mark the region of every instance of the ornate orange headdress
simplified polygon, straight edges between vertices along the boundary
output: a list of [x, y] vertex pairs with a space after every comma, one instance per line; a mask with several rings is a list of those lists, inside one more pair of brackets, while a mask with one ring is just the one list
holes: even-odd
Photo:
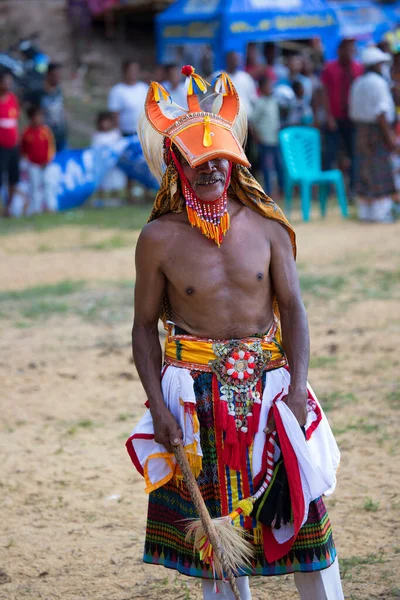
[[146, 116], [153, 128], [175, 145], [192, 168], [214, 158], [225, 158], [231, 161], [248, 167], [250, 164], [245, 155], [240, 142], [236, 136], [233, 128], [239, 114], [240, 102], [236, 91], [228, 75], [222, 74], [216, 79], [215, 88], [222, 88], [222, 101], [218, 111], [208, 100], [208, 109], [200, 102], [197, 94], [206, 92], [208, 83], [196, 73], [192, 66], [188, 65], [182, 68], [182, 74], [187, 76], [187, 92], [188, 110], [184, 110], [179, 114], [179, 107], [173, 104], [167, 91], [160, 84], [152, 82], [148, 92], [145, 107]]
[[[163, 163], [168, 166], [167, 173], [172, 174], [177, 170], [180, 181], [180, 190], [184, 197], [189, 222], [219, 246], [230, 225], [229, 214], [227, 208], [227, 190], [230, 184], [231, 168], [227, 179], [223, 195], [214, 203], [203, 203], [198, 200], [183, 171], [180, 154], [193, 169], [209, 160], [224, 158], [233, 163], [250, 166], [242, 147], [247, 133], [247, 118], [240, 106], [238, 95], [228, 75], [222, 74], [216, 78], [214, 87], [215, 93], [207, 95], [200, 103], [198, 95], [206, 93], [209, 85], [189, 64], [182, 68], [182, 74], [187, 75], [187, 110], [173, 103], [166, 89], [158, 83], [152, 82], [148, 92], [145, 107], [145, 120], [142, 119], [139, 129], [143, 150], [150, 167], [155, 175], [161, 178]], [[156, 134], [163, 139], [161, 154], [161, 144], [154, 139]], [[168, 180], [174, 186], [173, 177]], [[168, 167], [172, 163], [176, 169]], [[149, 125], [153, 132], [149, 133]]]
[[181, 72], [187, 76], [187, 109], [174, 103], [166, 89], [158, 83], [152, 81], [147, 95], [144, 112], [140, 120], [138, 131], [145, 158], [152, 172], [161, 183], [149, 221], [169, 212], [187, 212], [190, 223], [219, 245], [229, 227], [229, 215], [226, 208], [226, 191], [221, 203], [210, 214], [196, 205], [195, 196], [184, 175], [177, 156], [177, 150], [193, 168], [213, 158], [227, 158], [232, 164], [231, 176], [226, 185], [241, 202], [265, 217], [279, 221], [288, 229], [295, 254], [295, 238], [294, 233], [280, 208], [267, 196], [248, 170], [249, 164], [243, 149], [247, 135], [247, 117], [232, 81], [226, 73], [221, 73], [215, 80], [213, 93], [207, 94], [201, 102], [198, 96], [207, 91], [208, 83], [196, 73], [192, 66], [184, 66]]

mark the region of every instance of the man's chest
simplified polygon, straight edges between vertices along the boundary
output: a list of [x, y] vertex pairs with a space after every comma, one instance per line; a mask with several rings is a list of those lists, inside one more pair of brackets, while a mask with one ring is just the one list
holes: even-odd
[[219, 286], [230, 286], [243, 289], [267, 279], [268, 275], [271, 254], [269, 241], [263, 231], [252, 230], [251, 228], [244, 228], [228, 232], [220, 248], [213, 242], [204, 237], [199, 231], [192, 229], [182, 234], [176, 234], [174, 239], [167, 251], [163, 263], [163, 272], [167, 279], [174, 287], [182, 289], [189, 287], [206, 293]]

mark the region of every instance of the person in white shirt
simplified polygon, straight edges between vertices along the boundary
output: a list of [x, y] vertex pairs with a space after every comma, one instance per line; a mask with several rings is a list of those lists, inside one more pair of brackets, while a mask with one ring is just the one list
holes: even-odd
[[[108, 99], [108, 110], [112, 112], [115, 125], [120, 131], [123, 137], [127, 137], [135, 134], [137, 130], [138, 121], [144, 107], [147, 93], [147, 85], [143, 82], [139, 80], [140, 68], [136, 62], [130, 60], [124, 62], [122, 67], [123, 81], [114, 86], [110, 91]], [[127, 190], [128, 202], [133, 202], [132, 189], [133, 182], [127, 179]]]
[[395, 187], [391, 162], [391, 154], [396, 148], [395, 136], [393, 126], [395, 119], [395, 107], [389, 85], [382, 75], [382, 66], [391, 61], [391, 55], [383, 52], [374, 45], [364, 50], [362, 61], [365, 67], [365, 74], [356, 79], [352, 85], [350, 92], [349, 114], [356, 126], [356, 191], [358, 198], [358, 216], [361, 221], [392, 222], [392, 196], [395, 192]]
[[[112, 113], [108, 111], [103, 111], [97, 114], [96, 123], [96, 131], [92, 134], [91, 148], [112, 147], [121, 139], [121, 133], [115, 126]], [[106, 197], [114, 202], [118, 199], [120, 191], [126, 184], [126, 176], [118, 167], [114, 167], [105, 174], [97, 191], [97, 197], [102, 205]]]
[[240, 68], [240, 57], [238, 53], [234, 52], [229, 52], [226, 56], [226, 71], [230, 77], [238, 93], [240, 100], [246, 111], [248, 118], [251, 118], [252, 113], [255, 104], [258, 98], [256, 83], [250, 74]]
[[166, 79], [165, 79], [162, 84], [169, 93], [173, 102], [174, 102], [183, 108], [187, 110], [187, 93], [185, 87], [185, 83], [181, 79], [181, 71], [176, 64], [169, 64], [165, 66]]
[[279, 147], [280, 114], [278, 101], [273, 94], [273, 83], [270, 78], [265, 77], [260, 80], [260, 97], [256, 102], [251, 121], [254, 136], [258, 145], [259, 156], [264, 180], [264, 187], [267, 194], [271, 196], [272, 189], [270, 173], [272, 167], [275, 171], [279, 189], [279, 193], [282, 193], [284, 184], [283, 175], [283, 170]]

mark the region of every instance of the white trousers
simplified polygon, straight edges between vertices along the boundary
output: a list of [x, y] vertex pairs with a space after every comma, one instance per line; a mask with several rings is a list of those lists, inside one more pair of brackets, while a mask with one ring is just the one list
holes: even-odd
[[[344, 600], [343, 592], [340, 577], [338, 559], [336, 559], [334, 563], [326, 569], [310, 573], [295, 573], [294, 576], [295, 583], [301, 600]], [[218, 582], [218, 595], [214, 591], [214, 580], [202, 579], [204, 600], [235, 600], [232, 590], [229, 583], [222, 582]], [[241, 600], [251, 600], [251, 595], [248, 577], [241, 577], [236, 579], [237, 586], [240, 592]]]
[[49, 170], [47, 166], [42, 167], [33, 163], [29, 163], [28, 171], [29, 175], [30, 191], [30, 202], [28, 210], [28, 214], [34, 214], [41, 213], [45, 209], [52, 211], [56, 210], [56, 197], [54, 191], [54, 185], [51, 178], [49, 176]]

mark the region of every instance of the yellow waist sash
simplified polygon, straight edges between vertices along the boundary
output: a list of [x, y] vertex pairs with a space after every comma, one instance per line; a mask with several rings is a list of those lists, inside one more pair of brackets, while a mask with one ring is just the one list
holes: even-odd
[[211, 372], [210, 362], [214, 361], [217, 357], [215, 350], [216, 343], [221, 346], [231, 344], [236, 341], [245, 346], [253, 344], [256, 342], [260, 343], [262, 349], [268, 357], [263, 370], [271, 370], [286, 365], [287, 362], [285, 354], [281, 344], [281, 333], [279, 323], [276, 319], [266, 335], [260, 336], [243, 338], [239, 340], [215, 340], [184, 334], [175, 335], [173, 325], [169, 325], [168, 332], [165, 344], [165, 364], [171, 365], [188, 369], [206, 372]]

